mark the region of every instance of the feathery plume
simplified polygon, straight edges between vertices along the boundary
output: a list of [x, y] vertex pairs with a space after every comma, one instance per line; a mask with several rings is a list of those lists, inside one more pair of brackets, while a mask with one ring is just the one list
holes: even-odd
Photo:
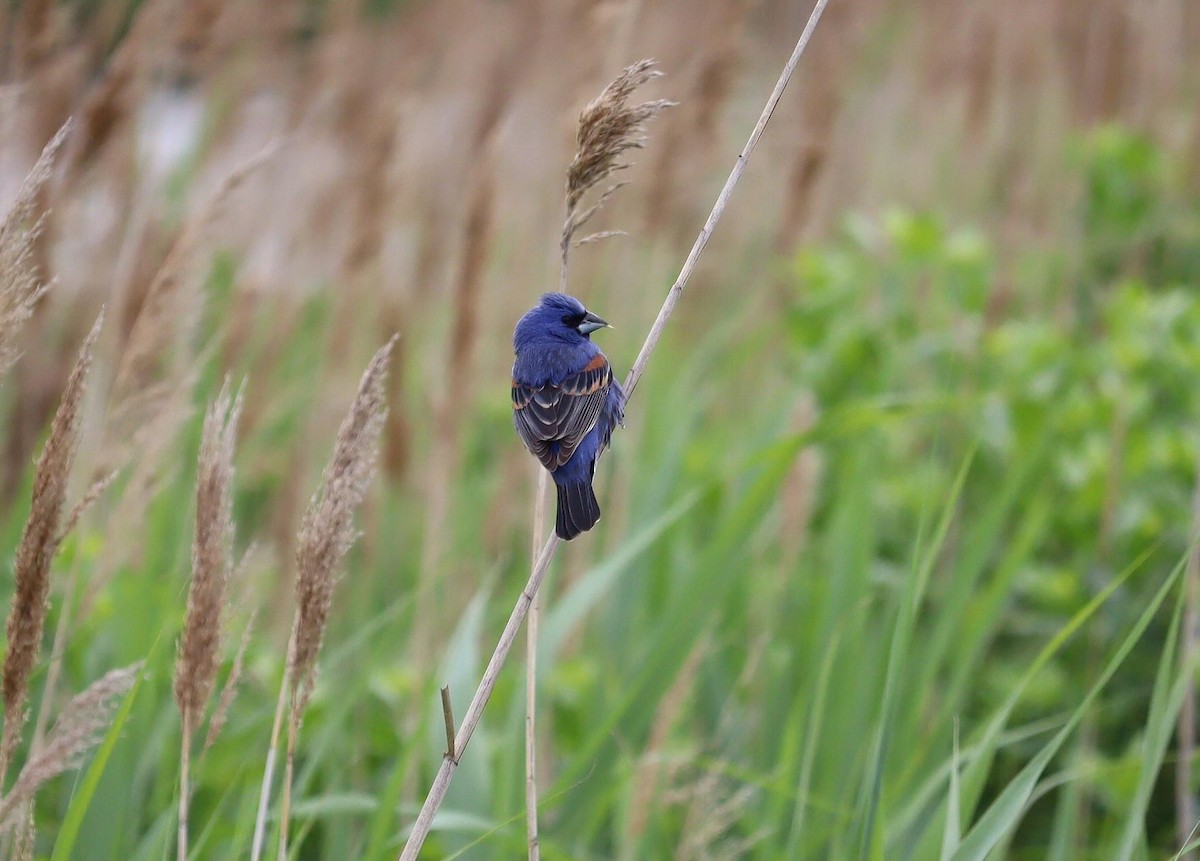
[[628, 67], [602, 91], [601, 95], [587, 105], [580, 115], [577, 136], [578, 150], [568, 169], [567, 180], [567, 215], [561, 236], [561, 250], [564, 264], [578, 229], [589, 221], [624, 183], [616, 183], [605, 190], [594, 204], [581, 212], [579, 207], [586, 192], [604, 181], [616, 171], [627, 168], [629, 163], [617, 161], [626, 151], [644, 147], [646, 124], [667, 108], [677, 104], [668, 100], [654, 100], [631, 106], [627, 104], [634, 91], [661, 75], [654, 60], [644, 59]]
[[198, 459], [196, 494], [196, 519], [192, 559], [192, 571], [183, 636], [176, 667], [174, 691], [181, 713], [193, 719], [193, 728], [211, 693], [219, 659], [222, 613], [225, 603], [225, 590], [232, 567], [233, 524], [232, 507], [233, 460], [237, 421], [242, 405], [241, 394], [232, 399], [227, 381], [206, 414]]
[[[330, 610], [333, 591], [340, 577], [342, 560], [358, 535], [352, 519], [376, 470], [380, 435], [386, 416], [386, 373], [397, 336], [393, 336], [375, 355], [364, 372], [357, 393], [340, 428], [331, 461], [325, 469], [320, 486], [302, 519], [297, 551], [296, 610], [291, 639], [285, 685], [290, 684], [288, 732], [278, 857], [286, 860], [294, 756], [302, 717], [315, 685], [317, 659]], [[268, 775], [274, 758], [268, 753]]]
[[10, 830], [20, 819], [15, 815], [31, 800], [42, 784], [61, 773], [75, 767], [81, 759], [98, 741], [103, 732], [108, 728], [116, 701], [128, 692], [142, 667], [139, 662], [125, 668], [109, 672], [69, 702], [44, 743], [25, 765], [14, 783], [12, 790], [0, 801], [0, 833]]
[[198, 459], [196, 491], [196, 521], [193, 545], [192, 570], [183, 635], [176, 666], [174, 692], [182, 716], [181, 761], [178, 830], [178, 857], [183, 861], [187, 858], [191, 747], [192, 736], [211, 693], [218, 665], [226, 587], [232, 567], [232, 549], [234, 534], [232, 511], [233, 460], [237, 421], [242, 405], [241, 395], [231, 400], [228, 378], [206, 413]]
[[69, 119], [45, 147], [37, 161], [26, 177], [14, 202], [0, 224], [0, 374], [5, 373], [16, 359], [15, 335], [28, 319], [45, 289], [33, 260], [33, 247], [44, 225], [41, 219], [30, 224], [41, 191], [52, 174], [58, 153], [70, 132], [71, 124]]
[[68, 479], [79, 441], [80, 409], [94, 348], [103, 322], [102, 313], [84, 342], [51, 425], [50, 432], [35, 469], [31, 508], [17, 552], [14, 567], [15, 587], [7, 623], [8, 648], [3, 662], [2, 683], [4, 702], [4, 727], [0, 742], [0, 786], [25, 723], [28, 682], [40, 648], [47, 606], [51, 560], [57, 546]]
[[321, 485], [304, 515], [298, 537], [297, 560], [295, 638], [289, 668], [292, 691], [292, 711], [302, 712], [308, 701], [315, 681], [317, 657], [328, 618], [333, 590], [339, 578], [341, 561], [357, 537], [352, 515], [364, 497], [375, 471], [380, 433], [386, 414], [385, 382], [388, 363], [396, 341], [394, 336], [373, 358], [363, 374], [358, 391], [338, 434], [332, 458], [323, 474]]

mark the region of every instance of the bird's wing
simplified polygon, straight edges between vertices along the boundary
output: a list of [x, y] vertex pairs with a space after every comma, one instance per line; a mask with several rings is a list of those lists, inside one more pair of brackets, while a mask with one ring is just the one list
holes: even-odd
[[546, 468], [553, 471], [570, 459], [586, 435], [596, 425], [613, 379], [612, 371], [605, 357], [601, 354], [596, 356], [579, 372], [569, 377], [558, 386], [548, 385], [535, 387], [523, 384], [515, 379], [511, 383], [515, 425], [524, 443]]

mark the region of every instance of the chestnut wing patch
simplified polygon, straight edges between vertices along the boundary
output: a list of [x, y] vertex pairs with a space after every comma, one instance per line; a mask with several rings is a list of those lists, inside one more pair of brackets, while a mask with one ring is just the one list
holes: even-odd
[[586, 435], [597, 423], [612, 381], [611, 368], [603, 355], [597, 355], [578, 373], [568, 378], [559, 386], [532, 387], [512, 380], [512, 397], [516, 429], [527, 447], [547, 469], [554, 471], [570, 459]]

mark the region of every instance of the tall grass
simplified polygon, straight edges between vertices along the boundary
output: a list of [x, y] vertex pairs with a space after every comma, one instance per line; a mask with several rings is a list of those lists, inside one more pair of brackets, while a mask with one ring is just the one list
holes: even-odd
[[[539, 622], [538, 847], [549, 858], [1170, 858], [1195, 831], [1175, 813], [1196, 791], [1174, 733], [1195, 670], [1184, 584], [1196, 470], [1197, 242], [1190, 102], [1193, 20], [1176, 1], [1147, 7], [1136, 31], [1115, 1], [1082, 18], [1070, 3], [982, 11], [959, 4], [830, 6], [833, 52], [777, 114], [751, 169], [638, 385], [637, 407], [599, 476], [607, 516], [587, 544], [563, 552]], [[479, 31], [448, 26], [448, 8], [432, 3], [364, 19], [338, 4], [308, 8], [305, 21], [227, 3], [188, 13], [183, 66], [161, 33], [169, 5], [150, 0], [128, 21], [97, 6], [19, 24], [21, 92], [0, 91], [0, 182], [13, 192], [70, 104], [77, 124], [20, 235], [51, 207], [27, 253], [42, 282], [59, 277], [11, 340], [16, 358], [1, 386], [0, 557], [18, 559], [55, 411], [100, 303], [109, 308], [79, 412], [79, 449], [59, 502], [45, 616], [26, 683], [43, 731], [21, 731], [9, 773], [14, 848], [41, 857], [163, 858], [178, 852], [180, 801], [187, 801], [190, 857], [248, 857], [262, 828], [283, 831], [280, 804], [258, 808], [280, 682], [286, 672], [301, 518], [369, 352], [399, 328], [378, 479], [362, 500], [342, 582], [324, 620], [320, 665], [293, 749], [287, 852], [293, 858], [394, 858], [444, 745], [442, 713], [430, 691], [448, 681], [459, 716], [527, 570], [530, 464], [512, 434], [504, 390], [512, 319], [557, 275], [560, 165], [569, 160], [569, 107], [586, 101], [600, 65], [635, 48], [660, 55], [683, 107], [660, 117], [663, 136], [601, 216], [632, 234], [575, 259], [571, 286], [618, 325], [605, 350], [618, 366], [630, 364], [691, 231], [716, 192], [715, 171], [779, 50], [772, 22], [794, 8], [600, 4], [589, 11], [476, 4]], [[171, 681], [186, 618], [204, 412], [227, 376], [247, 379], [238, 430], [234, 557], [252, 540], [263, 548], [237, 577], [230, 626], [263, 597], [252, 636], [222, 641], [209, 694], [243, 677], [220, 734], [193, 759], [181, 793], [181, 726]], [[528, 852], [523, 691], [517, 674], [501, 674], [422, 857], [505, 858]], [[292, 142], [241, 184], [235, 206], [209, 207], [229, 166], [284, 129]], [[450, 356], [471, 394], [442, 413], [456, 441], [445, 465], [430, 456]], [[47, 769], [30, 805], [33, 766], [54, 749], [73, 767], [97, 744], [78, 775]], [[145, 133], [165, 103], [180, 150]], [[141, 391], [162, 397], [136, 419], [116, 407]], [[79, 501], [132, 452], [133, 458], [86, 511]], [[147, 367], [152, 388], [116, 380], [123, 368]], [[444, 481], [441, 515], [428, 514], [433, 475]], [[190, 235], [186, 266], [167, 262], [179, 236]], [[422, 575], [433, 594], [427, 619], [415, 599]], [[506, 94], [492, 121], [480, 99]]]

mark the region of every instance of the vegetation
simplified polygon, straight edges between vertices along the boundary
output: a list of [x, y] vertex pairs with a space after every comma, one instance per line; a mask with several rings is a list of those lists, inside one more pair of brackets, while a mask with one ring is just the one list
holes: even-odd
[[[763, 234], [724, 254], [667, 329], [599, 478], [605, 520], [559, 554], [542, 596], [538, 663], [540, 844], [544, 858], [1142, 859], [1183, 853], [1181, 806], [1196, 795], [1195, 745], [1176, 729], [1195, 699], [1200, 471], [1200, 214], [1193, 165], [1156, 137], [1111, 123], [1068, 135], [1046, 169], [1066, 188], [1045, 235], [1011, 234], [993, 218], [964, 219], [960, 204], [863, 208], [768, 255]], [[56, 351], [68, 357], [30, 456], [14, 457], [11, 499], [0, 513], [0, 558], [15, 560], [0, 594], [18, 608], [6, 639], [3, 851], [26, 857], [155, 859], [251, 857], [267, 757], [277, 750], [265, 851], [285, 837], [289, 858], [395, 858], [446, 746], [438, 688], [447, 685], [460, 716], [529, 570], [529, 512], [535, 473], [512, 431], [503, 365], [510, 322], [483, 312], [528, 304], [555, 280], [485, 300], [488, 273], [519, 271], [528, 237], [505, 227], [497, 206], [498, 119], [476, 129], [459, 268], [439, 280], [447, 290], [394, 297], [352, 265], [345, 286], [256, 299], [252, 264], [215, 236], [232, 200], [255, 189], [290, 144], [243, 163], [160, 239], [156, 266], [133, 277], [96, 328], [53, 285], [40, 300], [38, 196], [51, 173], [41, 164], [1, 234], [0, 414], [11, 429], [34, 421], [24, 369]], [[510, 663], [459, 767], [422, 858], [525, 857], [524, 678]], [[592, 306], [618, 325], [605, 350], [624, 369], [672, 280], [659, 247], [606, 245], [577, 276]], [[540, 237], [553, 273], [558, 255], [556, 227]], [[187, 188], [197, 166], [184, 164], [175, 181]]]

